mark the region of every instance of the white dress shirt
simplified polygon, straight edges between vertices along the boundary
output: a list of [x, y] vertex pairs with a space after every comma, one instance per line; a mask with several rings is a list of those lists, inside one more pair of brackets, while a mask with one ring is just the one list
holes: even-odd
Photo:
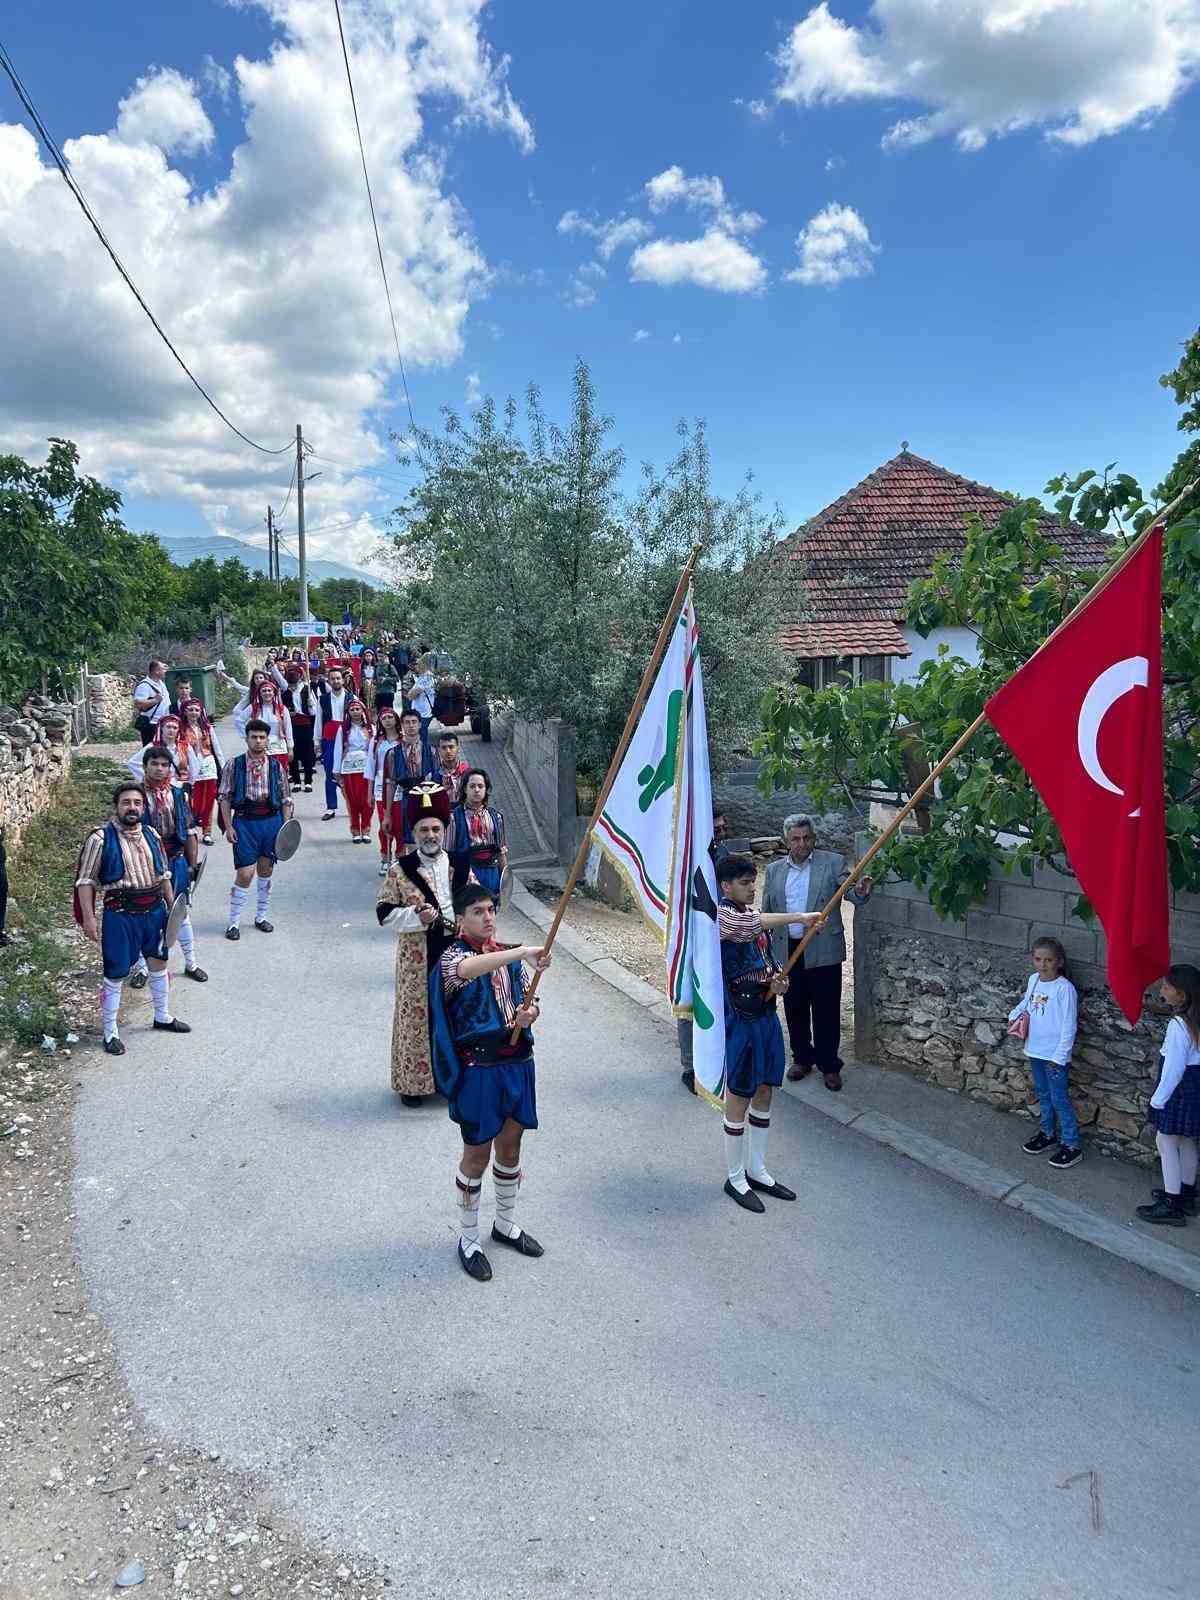
[[[787, 911], [794, 913], [807, 912], [811, 873], [811, 857], [799, 868], [789, 861], [786, 879], [785, 896], [785, 904]], [[788, 935], [794, 939], [801, 939], [808, 929], [803, 922], [788, 923]]]
[[147, 715], [152, 724], [156, 725], [168, 713], [170, 704], [170, 694], [164, 681], [147, 678], [138, 683], [133, 693], [134, 700], [145, 700], [152, 694], [158, 695], [157, 703], [140, 715]]

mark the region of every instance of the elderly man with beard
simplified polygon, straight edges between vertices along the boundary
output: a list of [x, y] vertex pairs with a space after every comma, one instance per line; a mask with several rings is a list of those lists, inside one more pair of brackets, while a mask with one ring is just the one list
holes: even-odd
[[428, 977], [455, 934], [454, 894], [471, 880], [467, 862], [453, 862], [443, 847], [450, 814], [449, 796], [440, 784], [425, 781], [409, 791], [405, 798], [408, 827], [417, 848], [390, 867], [379, 892], [376, 908], [379, 925], [392, 927], [398, 933], [391, 1059], [391, 1085], [406, 1106], [419, 1106], [424, 1097], [435, 1092], [430, 1042]]

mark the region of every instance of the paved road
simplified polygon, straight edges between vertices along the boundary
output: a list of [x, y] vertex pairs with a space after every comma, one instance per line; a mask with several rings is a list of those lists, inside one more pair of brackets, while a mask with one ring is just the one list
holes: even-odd
[[[659, 1025], [565, 956], [549, 978], [538, 1052], [542, 1132], [529, 1140], [522, 1217], [548, 1248], [541, 1263], [498, 1255], [492, 1285], [469, 1282], [455, 1262], [451, 1176], [458, 1148], [442, 1105], [406, 1112], [386, 1087], [393, 935], [374, 924], [375, 852], [349, 844], [344, 823], [311, 821], [302, 855], [280, 871], [270, 938], [247, 929], [239, 946], [219, 939], [228, 872], [216, 851], [196, 919], [208, 987], [178, 986], [178, 1007], [196, 1031], [179, 1042], [127, 1025], [128, 1056], [88, 1070], [77, 1122], [79, 1243], [85, 1270], [151, 1424], [263, 1472], [301, 1524], [391, 1559], [406, 1592], [471, 1600], [548, 1595], [694, 1597], [838, 1596], [840, 1600], [1140, 1600], [1197, 1594], [1200, 1412], [1195, 1304], [1182, 1292], [947, 1182], [787, 1101], [779, 1108], [772, 1166], [800, 1191], [800, 1204], [748, 1218], [722, 1196], [718, 1118], [681, 1092]], [[1093, 1532], [1087, 1484], [1059, 1484], [1098, 1471], [1102, 1526]]]

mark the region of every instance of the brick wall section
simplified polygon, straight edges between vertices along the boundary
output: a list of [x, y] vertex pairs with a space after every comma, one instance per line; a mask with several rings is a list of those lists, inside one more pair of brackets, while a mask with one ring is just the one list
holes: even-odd
[[[1034, 939], [1046, 933], [1060, 939], [1067, 952], [1080, 1003], [1080, 1023], [1072, 1064], [1072, 1092], [1089, 1145], [1147, 1166], [1154, 1161], [1154, 1134], [1146, 1118], [1167, 1018], [1148, 1010], [1132, 1030], [1110, 996], [1104, 977], [1105, 939], [1100, 929], [1087, 927], [1072, 914], [1079, 887], [1074, 879], [1043, 867], [1029, 880], [994, 877], [983, 905], [970, 911], [963, 922], [940, 919], [921, 890], [903, 882], [878, 886], [870, 902], [856, 911], [854, 961], [856, 1052], [860, 1058], [915, 1075], [1007, 1111], [1036, 1106], [1019, 1041], [1006, 1037], [1007, 1012], [1016, 1004], [1031, 969], [1028, 955]], [[1172, 960], [1200, 963], [1200, 895], [1176, 893], [1172, 913]]]

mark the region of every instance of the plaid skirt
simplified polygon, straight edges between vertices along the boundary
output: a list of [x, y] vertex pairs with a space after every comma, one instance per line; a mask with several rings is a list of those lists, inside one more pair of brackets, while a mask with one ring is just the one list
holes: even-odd
[[1170, 1135], [1200, 1138], [1200, 1064], [1193, 1064], [1186, 1068], [1181, 1079], [1164, 1107], [1160, 1109], [1151, 1108], [1150, 1116], [1158, 1132]]

